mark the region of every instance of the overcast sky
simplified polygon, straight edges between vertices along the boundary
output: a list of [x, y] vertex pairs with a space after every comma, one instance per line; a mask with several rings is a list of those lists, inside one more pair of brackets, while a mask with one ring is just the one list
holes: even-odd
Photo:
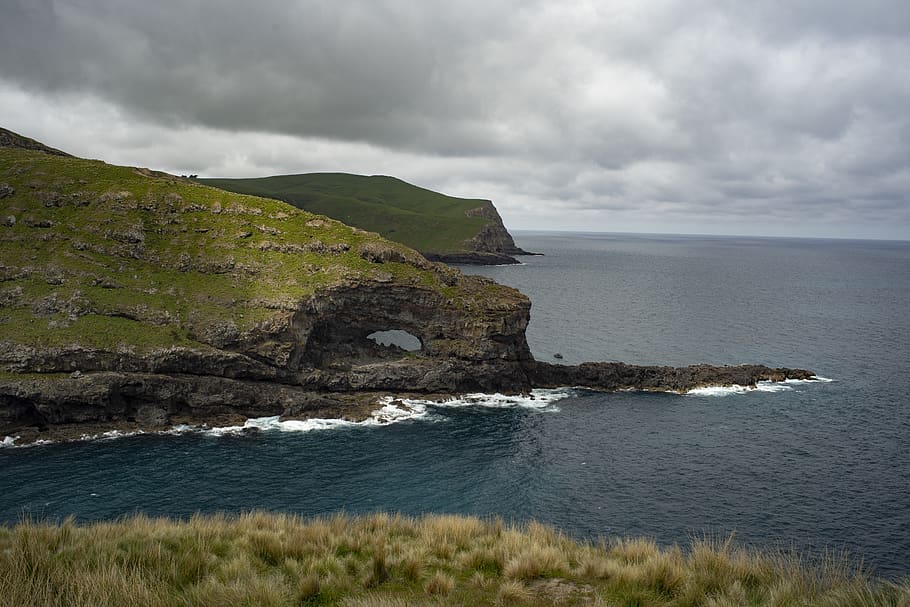
[[322, 171], [388, 174], [453, 195], [493, 199], [509, 228], [682, 233], [788, 235], [910, 239], [910, 3], [905, 0], [629, 0], [573, 1], [445, 0], [265, 0], [249, 1], [0, 0], [0, 125], [78, 155], [179, 173], [239, 177]]

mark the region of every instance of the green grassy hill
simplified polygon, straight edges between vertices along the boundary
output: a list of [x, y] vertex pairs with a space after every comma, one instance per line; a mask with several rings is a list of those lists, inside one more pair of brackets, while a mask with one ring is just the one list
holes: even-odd
[[89, 348], [140, 350], [178, 345], [202, 348], [243, 343], [246, 336], [258, 335], [296, 310], [302, 300], [333, 285], [375, 281], [442, 290], [461, 300], [452, 278], [407, 247], [275, 200], [232, 193], [162, 173], [62, 155], [31, 140], [3, 130], [0, 142], [0, 346], [56, 347], [77, 345]]
[[[407, 245], [425, 254], [469, 253], [483, 250], [470, 242], [488, 225], [502, 225], [491, 201], [452, 197], [413, 185], [396, 178], [384, 176], [364, 176], [340, 173], [315, 173], [244, 179], [199, 179], [204, 183], [231, 191], [279, 199], [311, 212], [323, 214], [348, 224], [379, 233], [385, 237]], [[519, 254], [514, 251], [488, 251]]]

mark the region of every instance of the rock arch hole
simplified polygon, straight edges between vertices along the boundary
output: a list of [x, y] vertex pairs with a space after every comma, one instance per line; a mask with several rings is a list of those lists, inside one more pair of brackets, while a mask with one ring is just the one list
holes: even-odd
[[420, 339], [407, 331], [399, 329], [389, 329], [391, 330], [376, 331], [366, 336], [367, 338], [382, 346], [389, 347], [397, 347], [409, 352], [416, 352], [421, 350], [423, 346]]

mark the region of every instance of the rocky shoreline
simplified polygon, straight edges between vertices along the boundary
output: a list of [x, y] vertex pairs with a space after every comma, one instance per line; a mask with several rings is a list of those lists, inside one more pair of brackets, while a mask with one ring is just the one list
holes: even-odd
[[[364, 421], [379, 407], [381, 399], [390, 397], [442, 401], [468, 390], [416, 392], [403, 385], [396, 390], [336, 392], [318, 391], [280, 383], [183, 374], [97, 372], [75, 373], [65, 377], [0, 381], [0, 435], [15, 437], [17, 445], [49, 440], [73, 440], [110, 433], [160, 432], [179, 425], [219, 427], [242, 425], [249, 418], [277, 416], [282, 420], [333, 419]], [[639, 366], [620, 363], [588, 363], [570, 366], [527, 361], [520, 365], [520, 371], [509, 370], [519, 383], [513, 386], [501, 384], [495, 390], [508, 393], [527, 392], [532, 388], [576, 387], [604, 391], [632, 390], [683, 393], [696, 388], [715, 386], [753, 386], [762, 381], [808, 380], [815, 377], [811, 371], [753, 365], [725, 366], [699, 365], [685, 367]]]
[[[454, 395], [472, 393], [524, 394], [535, 388], [582, 387], [598, 390], [688, 391], [693, 388], [810, 378], [811, 371], [750, 366], [645, 367], [619, 363], [547, 364], [533, 359], [525, 337], [532, 303], [516, 290], [429, 260], [403, 245], [273, 200], [230, 193], [166, 174], [75, 158], [0, 128], [0, 344], [0, 438], [20, 435], [22, 442], [102, 433], [109, 430], [162, 429], [182, 424], [230, 425], [255, 417], [364, 419], [384, 395]], [[498, 263], [527, 252], [517, 248], [490, 202], [468, 212], [491, 221], [466, 247]], [[382, 345], [375, 335], [406, 332], [418, 348]]]

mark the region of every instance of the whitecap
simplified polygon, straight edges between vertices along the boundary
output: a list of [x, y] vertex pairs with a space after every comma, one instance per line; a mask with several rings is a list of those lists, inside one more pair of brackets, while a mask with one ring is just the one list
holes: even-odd
[[12, 436], [5, 436], [1, 442], [0, 440], [0, 447], [11, 447], [15, 446], [15, 442], [20, 437], [16, 436], [14, 437]]
[[498, 393], [471, 393], [441, 401], [417, 400], [407, 399], [403, 401], [410, 406], [427, 406], [435, 408], [457, 408], [472, 407], [495, 408], [521, 408], [549, 412], [560, 411], [554, 404], [575, 394], [575, 390], [568, 388], [558, 389], [535, 389], [526, 394], [509, 395]]
[[696, 388], [690, 390], [684, 393], [685, 395], [696, 396], [725, 396], [733, 394], [744, 394], [751, 389], [748, 387], [735, 384], [728, 386], [711, 386]]
[[761, 392], [772, 393], [792, 391], [795, 386], [808, 384], [821, 383], [829, 383], [835, 381], [832, 379], [815, 376], [809, 379], [789, 379], [777, 382], [771, 381], [758, 381], [755, 386], [743, 386], [735, 384], [728, 386], [710, 386], [692, 389], [683, 394], [693, 396], [717, 396], [740, 395], [752, 392]]
[[304, 420], [287, 420], [281, 421], [279, 416], [273, 416], [249, 419], [241, 426], [218, 427], [198, 430], [213, 436], [234, 435], [254, 431], [304, 432], [335, 429], [345, 427], [372, 426], [382, 426], [426, 416], [426, 406], [420, 402], [390, 397], [385, 397], [379, 400], [380, 407], [372, 412], [365, 420], [353, 421], [336, 418], [315, 418]]

